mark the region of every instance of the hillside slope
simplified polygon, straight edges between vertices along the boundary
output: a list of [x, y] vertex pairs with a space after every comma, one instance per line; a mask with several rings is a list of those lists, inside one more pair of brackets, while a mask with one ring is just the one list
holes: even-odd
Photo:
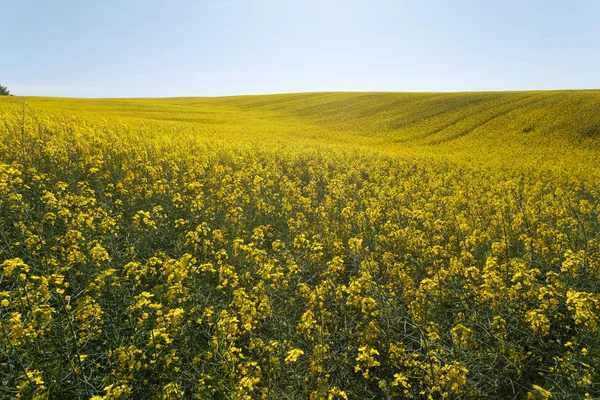
[[332, 129], [342, 129], [355, 134], [374, 136], [385, 136], [392, 141], [415, 141], [427, 144], [433, 144], [451, 140], [470, 134], [505, 127], [512, 133], [532, 133], [549, 134], [563, 132], [569, 135], [586, 136], [600, 135], [600, 91], [554, 91], [550, 92], [429, 93], [326, 93], [256, 96], [247, 96], [209, 100], [193, 99], [177, 99], [174, 104], [194, 105], [201, 107], [220, 105], [232, 107], [244, 111], [271, 111], [281, 115]]
[[396, 94], [392, 93], [325, 93], [217, 98], [104, 99], [0, 98], [0, 397], [113, 399], [117, 398], [282, 399], [561, 399], [600, 398], [600, 172], [598, 125], [598, 92], [565, 92]]
[[[179, 130], [194, 131], [200, 136], [213, 139], [243, 138], [256, 144], [287, 146], [294, 143], [323, 145], [332, 144], [350, 148], [361, 148], [393, 155], [434, 157], [488, 167], [542, 171], [596, 178], [600, 175], [600, 91], [535, 91], [531, 92], [434, 93], [311, 93], [205, 98], [128, 99], [76, 99], [26, 98], [29, 106], [25, 112], [40, 113], [55, 110], [64, 115], [121, 122], [130, 127], [151, 124], [166, 124]], [[0, 105], [12, 103], [18, 107], [24, 101], [19, 98], [2, 99]]]

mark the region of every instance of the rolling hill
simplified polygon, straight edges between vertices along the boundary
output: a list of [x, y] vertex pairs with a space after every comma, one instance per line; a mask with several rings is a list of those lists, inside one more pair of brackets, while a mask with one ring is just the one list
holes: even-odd
[[[496, 92], [468, 93], [311, 93], [211, 98], [121, 99], [74, 99], [28, 98], [29, 107], [36, 112], [59, 110], [62, 114], [123, 121], [126, 125], [153, 123], [159, 125], [168, 123], [184, 130], [192, 129], [202, 136], [214, 138], [245, 137], [251, 140], [288, 145], [293, 142], [327, 144], [366, 149], [392, 155], [441, 157], [450, 160], [499, 167], [512, 167], [570, 173], [598, 178], [600, 131], [600, 91], [584, 91]], [[3, 103], [19, 103], [23, 100], [5, 98]]]
[[489, 93], [318, 93], [210, 98], [126, 99], [0, 98], [0, 397], [117, 399], [122, 398], [281, 399], [600, 398], [600, 91], [542, 91]]

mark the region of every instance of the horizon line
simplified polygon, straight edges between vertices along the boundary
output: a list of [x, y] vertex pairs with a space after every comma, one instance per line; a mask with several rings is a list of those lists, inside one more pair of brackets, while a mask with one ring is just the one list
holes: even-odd
[[122, 97], [66, 96], [38, 95], [20, 95], [12, 94], [8, 96], [0, 96], [0, 98], [4, 97], [15, 98], [44, 98], [67, 99], [113, 100], [114, 99], [173, 99], [196, 98], [225, 98], [250, 97], [288, 95], [315, 94], [334, 94], [338, 93], [353, 94], [454, 94], [503, 93], [530, 92], [551, 92], [600, 91], [600, 88], [567, 88], [565, 89], [520, 89], [498, 90], [488, 90], [440, 91], [408, 91], [378, 90], [374, 91], [362, 90], [335, 90], [313, 91], [283, 92], [253, 93], [238, 94], [218, 95], [197, 95], [175, 96], [126, 96]]

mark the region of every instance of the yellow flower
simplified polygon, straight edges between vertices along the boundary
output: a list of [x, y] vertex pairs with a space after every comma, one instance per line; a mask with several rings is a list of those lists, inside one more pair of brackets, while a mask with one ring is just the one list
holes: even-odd
[[581, 352], [584, 356], [587, 356], [588, 355], [588, 351], [587, 348], [583, 348], [582, 347]]
[[528, 393], [527, 395], [528, 399], [532, 399], [547, 400], [551, 398], [552, 398], [552, 393], [549, 391], [543, 388], [538, 385], [533, 384], [532, 387], [533, 390], [529, 392]]
[[382, 364], [376, 359], [376, 356], [379, 356], [379, 352], [375, 349], [368, 346], [363, 346], [358, 349], [358, 355], [355, 360], [359, 362], [355, 367], [356, 372], [362, 371], [365, 378], [369, 378], [370, 368], [378, 367]]
[[300, 349], [296, 348], [289, 351], [288, 351], [287, 355], [285, 359], [286, 362], [290, 362], [292, 363], [296, 362], [299, 357], [303, 355], [304, 355], [304, 351]]
[[110, 257], [108, 253], [104, 247], [99, 244], [96, 244], [90, 251], [90, 255], [93, 261], [97, 263], [100, 263], [104, 261], [110, 261]]
[[348, 397], [345, 391], [342, 390], [335, 386], [328, 391], [328, 393], [327, 400], [332, 400], [339, 399], [348, 400]]
[[391, 384], [392, 387], [396, 386], [400, 386], [404, 388], [409, 388], [412, 386], [408, 383], [408, 379], [404, 374], [400, 373], [396, 373], [395, 375], [394, 373], [394, 379]]

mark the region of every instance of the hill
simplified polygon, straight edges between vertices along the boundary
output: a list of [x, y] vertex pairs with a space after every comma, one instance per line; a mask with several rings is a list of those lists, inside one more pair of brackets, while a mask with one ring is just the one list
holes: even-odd
[[[259, 141], [288, 145], [292, 142], [330, 144], [366, 149], [392, 155], [441, 157], [449, 160], [489, 166], [542, 170], [598, 178], [600, 131], [600, 91], [584, 91], [496, 92], [468, 93], [311, 93], [210, 98], [132, 99], [103, 99], [99, 100], [36, 98], [26, 99], [35, 111], [59, 109], [62, 114], [109, 119], [115, 118], [127, 124], [152, 123], [161, 124], [168, 121], [183, 130], [194, 129], [201, 135], [216, 138], [247, 136]], [[20, 103], [19, 98], [3, 99], [5, 103]]]
[[0, 106], [0, 398], [225, 398], [229, 399], [472, 398], [600, 398], [600, 124], [599, 91], [460, 93], [321, 93], [211, 98], [121, 99], [2, 98]]

